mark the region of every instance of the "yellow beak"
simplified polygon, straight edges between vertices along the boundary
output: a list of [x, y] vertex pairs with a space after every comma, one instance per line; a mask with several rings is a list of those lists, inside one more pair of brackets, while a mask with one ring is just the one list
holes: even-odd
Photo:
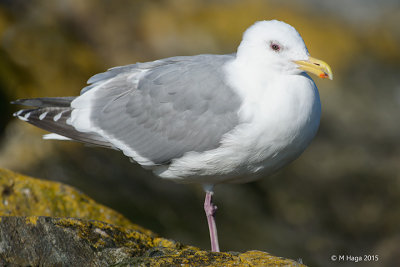
[[311, 57], [310, 56], [308, 60], [304, 60], [294, 61], [299, 67], [299, 69], [303, 70], [316, 75], [320, 77], [321, 78], [328, 78], [331, 80], [333, 79], [333, 75], [330, 67], [326, 62]]

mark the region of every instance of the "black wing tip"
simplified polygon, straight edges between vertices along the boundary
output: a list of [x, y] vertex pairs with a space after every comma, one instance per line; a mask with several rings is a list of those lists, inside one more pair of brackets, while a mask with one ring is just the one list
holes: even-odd
[[19, 99], [9, 102], [12, 104], [17, 105], [21, 105], [35, 107], [40, 105], [41, 103], [40, 99], [36, 98], [30, 98], [32, 99], [27, 98], [25, 99]]
[[23, 117], [28, 113], [32, 113], [30, 112], [37, 110], [33, 108], [34, 109], [22, 109], [13, 113], [13, 116], [26, 121], [28, 119], [26, 118], [23, 119]]
[[15, 105], [21, 104], [21, 103], [23, 99], [17, 99], [19, 100], [14, 100], [9, 103]]
[[42, 97], [40, 98], [33, 98], [19, 99], [9, 102], [12, 104], [28, 106], [33, 107], [40, 107], [38, 108], [47, 107], [69, 107], [71, 103], [76, 97]]

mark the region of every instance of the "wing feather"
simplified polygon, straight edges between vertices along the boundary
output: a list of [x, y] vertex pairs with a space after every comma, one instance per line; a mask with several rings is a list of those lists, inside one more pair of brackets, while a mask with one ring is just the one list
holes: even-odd
[[201, 55], [190, 57], [178, 57], [147, 63], [141, 63], [112, 69], [105, 73], [96, 75], [88, 81], [95, 83], [82, 92], [81, 96], [72, 102], [73, 113], [71, 123], [79, 130], [97, 133], [136, 161], [144, 165], [155, 165], [166, 164], [190, 151], [202, 152], [218, 147], [224, 135], [238, 125], [238, 112], [241, 102], [239, 96], [226, 84], [223, 69], [225, 63], [233, 59], [232, 55], [221, 56], [211, 55]]

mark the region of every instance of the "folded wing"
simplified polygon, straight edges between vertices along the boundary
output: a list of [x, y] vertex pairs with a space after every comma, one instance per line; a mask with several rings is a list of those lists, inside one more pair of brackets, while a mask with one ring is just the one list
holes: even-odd
[[[73, 100], [65, 107], [57, 107], [57, 112], [63, 112], [59, 121], [63, 122], [63, 127], [55, 129], [55, 125], [52, 121], [50, 126], [44, 125], [46, 121], [40, 121], [40, 114], [35, 115], [35, 125], [45, 129], [70, 138], [85, 142], [115, 147], [140, 164], [148, 166], [166, 164], [190, 151], [200, 152], [216, 148], [220, 145], [221, 139], [238, 124], [238, 112], [241, 102], [237, 94], [226, 84], [223, 69], [224, 64], [234, 57], [230, 55], [220, 56], [214, 55], [202, 55], [190, 57], [177, 57], [145, 63], [140, 63], [111, 69], [107, 72], [95, 75], [89, 81], [90, 85], [82, 90], [81, 95]], [[55, 112], [50, 104], [39, 108], [44, 112], [50, 109], [46, 115], [51, 117], [54, 122]]]

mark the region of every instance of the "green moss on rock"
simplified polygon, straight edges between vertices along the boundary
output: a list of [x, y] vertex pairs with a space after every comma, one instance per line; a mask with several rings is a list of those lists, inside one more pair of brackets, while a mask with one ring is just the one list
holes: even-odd
[[67, 218], [5, 216], [0, 219], [0, 265], [5, 266], [11, 264], [15, 264], [19, 266], [145, 266], [304, 266], [298, 262], [273, 256], [265, 252], [255, 251], [249, 251], [244, 253], [228, 252], [215, 253], [201, 250], [195, 247], [184, 245], [180, 243], [146, 234], [139, 231], [113, 225], [98, 221]]
[[0, 266], [141, 266], [305, 266], [295, 261], [273, 256], [265, 252], [257, 251], [249, 251], [244, 253], [230, 252], [223, 252], [219, 253], [204, 251], [192, 246], [187, 246], [175, 241], [162, 238], [150, 231], [134, 224], [116, 212], [102, 205], [98, 204], [88, 197], [71, 187], [60, 183], [36, 179], [0, 169], [0, 192], [2, 200], [0, 204]]
[[37, 179], [19, 174], [0, 168], [0, 194], [1, 198], [0, 207], [0, 216], [40, 216], [63, 217], [69, 217], [95, 220], [139, 230], [148, 234], [153, 234], [152, 232], [132, 223], [119, 213], [103, 205], [97, 203], [92, 199], [70, 186], [61, 183]]

